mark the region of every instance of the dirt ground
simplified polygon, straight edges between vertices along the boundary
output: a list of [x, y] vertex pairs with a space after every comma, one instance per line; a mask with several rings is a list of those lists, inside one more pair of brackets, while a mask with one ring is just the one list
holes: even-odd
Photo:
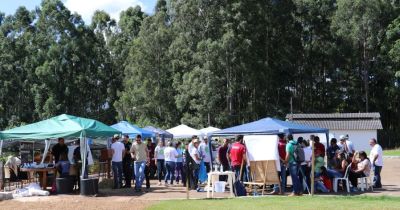
[[[100, 194], [96, 197], [88, 197], [77, 195], [61, 195], [42, 197], [35, 197], [21, 198], [3, 201], [0, 202], [0, 209], [5, 210], [12, 210], [55, 209], [84, 210], [105, 210], [144, 209], [161, 200], [176, 199], [186, 199], [186, 190], [181, 186], [156, 186], [157, 180], [152, 180], [151, 191], [144, 193], [137, 193], [132, 189], [121, 189], [117, 190], [105, 189], [100, 189]], [[400, 158], [385, 158], [382, 173], [382, 177], [383, 189], [376, 189], [372, 192], [358, 193], [357, 194], [373, 195], [378, 196], [383, 195], [400, 196]], [[202, 192], [190, 191], [189, 198], [196, 199], [206, 198], [206, 193]], [[229, 197], [229, 193], [217, 193], [216, 197]]]

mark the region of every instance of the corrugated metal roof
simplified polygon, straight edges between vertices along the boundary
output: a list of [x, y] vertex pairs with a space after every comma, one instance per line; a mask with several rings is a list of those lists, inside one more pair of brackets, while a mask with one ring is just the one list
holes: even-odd
[[296, 119], [292, 121], [294, 122], [306, 125], [314, 126], [322, 128], [326, 128], [332, 130], [368, 130], [383, 129], [382, 125], [380, 120], [296, 120]]
[[380, 113], [378, 112], [373, 112], [369, 113], [323, 113], [319, 114], [315, 113], [309, 114], [288, 114], [286, 115], [286, 119], [290, 119], [291, 118], [295, 120], [298, 119], [379, 119], [380, 117]]

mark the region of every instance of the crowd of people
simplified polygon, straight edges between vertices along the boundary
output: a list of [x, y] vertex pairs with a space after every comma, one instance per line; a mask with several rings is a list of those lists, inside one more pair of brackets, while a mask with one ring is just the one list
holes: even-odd
[[[114, 183], [113, 188], [131, 188], [133, 182], [136, 192], [147, 191], [150, 187], [150, 178], [157, 176], [159, 185], [182, 185], [191, 189], [202, 190], [198, 187], [205, 180], [199, 180], [202, 166], [204, 174], [210, 172], [213, 163], [218, 164], [221, 170], [235, 172], [237, 179], [248, 181], [250, 172], [246, 159], [246, 146], [243, 141], [243, 136], [239, 135], [234, 139], [223, 139], [217, 150], [215, 161], [211, 158], [211, 149], [207, 138], [201, 139], [194, 135], [189, 142], [171, 141], [166, 142], [159, 140], [156, 146], [150, 138], [143, 142], [141, 135], [137, 135], [132, 144], [128, 135], [124, 135], [121, 142], [117, 134], [112, 138], [111, 151], [111, 160]], [[372, 170], [374, 177], [373, 188], [382, 188], [380, 173], [383, 165], [382, 148], [373, 137], [369, 142], [371, 149], [369, 158], [365, 151], [356, 151], [348, 135], [341, 135], [338, 142], [336, 138], [331, 138], [328, 149], [320, 141], [319, 137], [311, 135], [307, 141], [302, 137], [294, 139], [292, 135], [278, 134], [278, 148], [280, 167], [278, 173], [280, 180], [280, 184], [274, 184], [272, 194], [284, 194], [287, 188], [287, 177], [290, 176], [292, 181], [292, 190], [289, 196], [297, 196], [309, 192], [311, 181], [311, 172], [312, 150], [310, 142], [314, 141], [315, 168], [314, 181], [316, 190], [322, 192], [330, 192], [333, 188], [332, 184], [334, 178], [342, 178], [347, 172], [351, 185], [351, 191], [357, 191], [357, 179], [361, 177], [369, 177]], [[68, 149], [62, 138], [58, 143], [51, 149], [61, 176], [67, 176], [69, 169], [67, 154]], [[74, 150], [74, 158], [78, 163], [80, 159], [80, 152], [79, 147]], [[142, 190], [142, 183], [145, 182], [146, 190]], [[219, 179], [225, 180], [228, 178], [223, 176]]]

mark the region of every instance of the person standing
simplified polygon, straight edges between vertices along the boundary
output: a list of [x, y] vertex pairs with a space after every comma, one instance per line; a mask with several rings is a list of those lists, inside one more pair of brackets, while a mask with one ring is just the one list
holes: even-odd
[[165, 177], [165, 186], [168, 186], [168, 180], [169, 180], [171, 185], [173, 185], [174, 175], [176, 163], [178, 156], [179, 156], [178, 153], [174, 147], [172, 142], [168, 142], [167, 145], [168, 146], [164, 149], [164, 153], [166, 170], [167, 171]]
[[53, 146], [51, 150], [51, 152], [54, 157], [55, 163], [57, 164], [60, 159], [61, 154], [66, 153], [64, 154], [68, 154], [68, 148], [65, 142], [64, 138], [58, 138], [58, 143]]
[[349, 136], [347, 135], [341, 135], [340, 138], [340, 144], [338, 145], [341, 149], [341, 151], [343, 151], [349, 155], [350, 156], [351, 156], [355, 153], [355, 149], [354, 146], [352, 142], [348, 140], [349, 138]]
[[146, 163], [149, 163], [149, 156], [146, 144], [142, 143], [141, 135], [137, 135], [135, 142], [136, 143], [133, 143], [131, 148], [130, 151], [132, 159], [134, 159], [135, 179], [135, 191], [137, 192], [141, 192], [142, 190], [142, 185], [144, 178], [144, 174]]
[[156, 161], [154, 157], [155, 151], [155, 145], [152, 141], [152, 139], [148, 138], [147, 139], [147, 147], [149, 154], [150, 160], [150, 164], [149, 162], [147, 169], [148, 167], [149, 178], [154, 178], [155, 175], [157, 171], [156, 162], [154, 161]]
[[132, 173], [132, 159], [130, 153], [130, 149], [132, 144], [129, 141], [129, 137], [128, 135], [124, 135], [123, 142], [125, 150], [124, 151], [123, 162], [122, 160], [123, 171], [125, 182], [125, 186], [124, 184], [123, 188], [129, 188], [131, 187]]
[[289, 141], [286, 147], [285, 166], [286, 164], [289, 168], [289, 172], [292, 180], [293, 187], [293, 192], [288, 196], [298, 196], [302, 195], [301, 193], [299, 176], [298, 175], [299, 167], [299, 163], [296, 162], [294, 157], [295, 147], [296, 145], [297, 147], [297, 141], [294, 140], [292, 135], [288, 135], [288, 139]]
[[[286, 185], [286, 178], [287, 180], [286, 169], [285, 161], [286, 153], [286, 142], [285, 135], [283, 134], [278, 134], [278, 139], [279, 137], [278, 144], [278, 150], [280, 162], [280, 172], [278, 172], [278, 174], [280, 178], [282, 188], [281, 193], [283, 194], [285, 193]], [[275, 195], [278, 194], [279, 194], [279, 185], [277, 184], [275, 184], [272, 192], [270, 193]]]
[[183, 168], [183, 151], [181, 147], [181, 142], [177, 142], [175, 146], [176, 150], [178, 154], [178, 156], [176, 160], [176, 181], [178, 185], [181, 178], [183, 184], [184, 183], [186, 182], [185, 170], [184, 172]]
[[383, 165], [383, 153], [382, 148], [378, 143], [377, 145], [377, 141], [375, 138], [371, 138], [373, 139], [370, 139], [369, 143], [372, 148], [370, 154], [370, 158], [369, 158], [373, 167], [374, 175], [373, 187], [376, 188], [380, 188], [382, 187], [381, 180], [381, 175], [380, 175]]
[[[223, 140], [223, 144], [219, 147], [218, 152], [218, 160], [221, 165], [222, 169], [222, 171], [229, 171], [230, 169], [228, 157], [229, 141], [230, 140], [226, 138]], [[228, 177], [225, 175], [223, 176], [221, 176], [221, 180], [224, 181], [226, 181]]]
[[203, 160], [204, 163], [206, 167], [206, 172], [208, 173], [210, 172], [210, 168], [211, 158], [210, 151], [208, 143], [208, 140], [206, 136], [205, 138], [204, 136], [203, 141], [200, 145], [200, 150]]
[[156, 145], [154, 157], [156, 159], [157, 167], [157, 174], [159, 182], [158, 185], [161, 185], [161, 181], [163, 177], [164, 175], [165, 177], [165, 163], [164, 150], [165, 148], [164, 143], [160, 138], [157, 147]]
[[[233, 144], [232, 145], [229, 151], [230, 153], [230, 158], [232, 170], [233, 171], [235, 172], [236, 178], [242, 180], [244, 173], [245, 169], [244, 162], [246, 159], [246, 149], [244, 145], [243, 144], [243, 135], [240, 135], [236, 137], [236, 142]], [[243, 168], [241, 172], [241, 168]], [[239, 177], [240, 175], [241, 173], [241, 177]], [[243, 163], [243, 167], [242, 166]]]
[[119, 140], [119, 136], [117, 135], [116, 134], [112, 140], [111, 150], [112, 156], [112, 166], [114, 182], [114, 189], [117, 189], [122, 187], [122, 160], [125, 154], [125, 149], [124, 144], [118, 141]]
[[[192, 141], [193, 145], [193, 146], [190, 152], [190, 156], [194, 162], [192, 167], [192, 184], [193, 188], [198, 190], [198, 181], [199, 173], [201, 158], [199, 149], [199, 145], [200, 143], [198, 139], [195, 139]], [[190, 146], [187, 147], [190, 148]]]

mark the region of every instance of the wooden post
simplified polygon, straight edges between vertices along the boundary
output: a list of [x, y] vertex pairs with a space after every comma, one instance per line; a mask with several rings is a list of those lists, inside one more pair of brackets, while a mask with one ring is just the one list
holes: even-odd
[[315, 195], [314, 194], [314, 179], [315, 179], [314, 175], [315, 171], [315, 159], [314, 144], [314, 140], [311, 140], [312, 155], [311, 164], [311, 196]]

